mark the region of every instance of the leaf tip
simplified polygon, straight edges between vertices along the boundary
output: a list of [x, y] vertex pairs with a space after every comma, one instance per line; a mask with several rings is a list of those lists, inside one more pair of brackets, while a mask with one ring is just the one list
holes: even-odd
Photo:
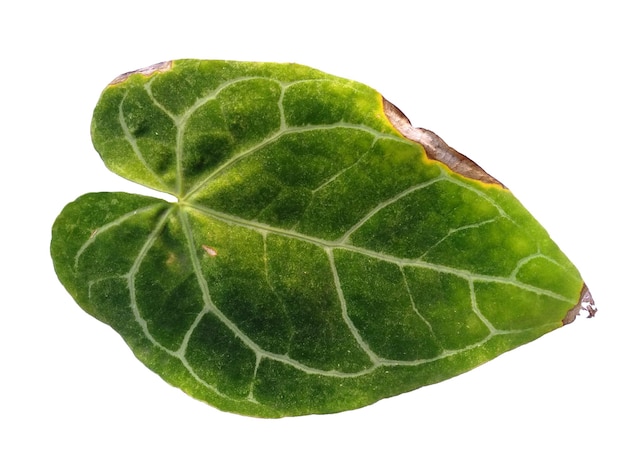
[[506, 189], [502, 183], [490, 175], [472, 160], [449, 146], [441, 138], [431, 131], [426, 129], [413, 127], [410, 121], [402, 111], [383, 97], [383, 107], [386, 117], [399, 133], [409, 140], [416, 142], [423, 146], [428, 158], [438, 161], [444, 164], [452, 171], [465, 177], [479, 181], [486, 184], [494, 184]]
[[149, 76], [157, 72], [164, 72], [169, 70], [172, 68], [173, 60], [161, 62], [147, 67], [142, 68], [122, 74], [115, 78], [108, 86], [115, 85], [121, 83], [125, 81], [132, 75], [137, 74], [141, 74], [145, 76]]
[[571, 309], [567, 312], [566, 316], [562, 320], [563, 325], [565, 325], [573, 322], [576, 318], [583, 311], [587, 313], [587, 318], [593, 318], [597, 312], [597, 308], [595, 304], [594, 300], [586, 284], [583, 285], [578, 303]]

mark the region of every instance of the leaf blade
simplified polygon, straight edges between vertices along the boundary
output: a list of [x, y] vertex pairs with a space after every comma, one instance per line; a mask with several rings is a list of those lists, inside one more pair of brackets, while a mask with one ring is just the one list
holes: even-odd
[[[59, 278], [83, 309], [118, 330], [140, 360], [170, 383], [222, 410], [267, 417], [343, 411], [451, 377], [558, 327], [577, 304], [584, 285], [579, 274], [538, 223], [500, 183], [482, 176], [479, 170], [457, 173], [454, 164], [432, 160], [433, 147], [414, 140], [404, 121], [395, 122], [388, 112], [389, 105], [377, 92], [363, 85], [301, 66], [188, 60], [124, 77], [106, 88], [95, 110], [92, 128], [94, 144], [109, 168], [124, 177], [179, 197], [175, 203], [120, 193], [86, 195], [65, 208], [53, 227], [52, 255]], [[455, 155], [441, 144], [437, 151]]]

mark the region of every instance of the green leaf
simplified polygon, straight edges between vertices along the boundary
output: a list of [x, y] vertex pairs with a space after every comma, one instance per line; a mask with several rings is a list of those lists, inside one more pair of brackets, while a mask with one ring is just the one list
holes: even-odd
[[121, 176], [176, 197], [176, 203], [127, 193], [88, 193], [65, 207], [53, 226], [51, 253], [59, 279], [84, 310], [116, 330], [145, 365], [185, 392], [222, 410], [263, 417], [339, 412], [367, 405], [380, 399], [453, 377], [567, 323], [582, 309], [594, 312], [593, 302], [579, 274], [546, 233], [503, 185], [429, 131], [413, 128], [400, 111], [367, 86], [299, 65], [181, 60], [122, 75], [105, 89], [93, 114], [92, 135], [95, 146], [108, 168]]

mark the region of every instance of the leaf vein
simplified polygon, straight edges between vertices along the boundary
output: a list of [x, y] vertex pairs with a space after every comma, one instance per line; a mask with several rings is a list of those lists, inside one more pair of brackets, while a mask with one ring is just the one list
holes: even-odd
[[431, 324], [419, 311], [415, 302], [413, 295], [409, 286], [404, 267], [400, 266], [399, 268], [403, 278], [404, 287], [408, 294], [410, 301], [412, 309], [418, 317], [422, 320], [429, 330], [431, 336], [438, 346], [443, 350], [443, 346], [435, 333], [433, 328]]
[[215, 169], [207, 176], [192, 187], [184, 196], [184, 200], [190, 200], [195, 193], [202, 189], [211, 181], [241, 160], [269, 145], [277, 141], [286, 135], [304, 133], [313, 131], [335, 129], [343, 128], [363, 131], [371, 134], [377, 138], [402, 141], [399, 137], [381, 133], [363, 125], [345, 123], [344, 122], [327, 125], [309, 125], [294, 127], [290, 127], [285, 129], [279, 128], [278, 130], [261, 141], [232, 156]]
[[124, 103], [128, 92], [127, 92], [122, 99], [118, 107], [118, 118], [125, 139], [129, 144], [133, 152], [139, 161], [145, 168], [153, 178], [154, 178], [160, 183], [162, 188], [166, 188], [167, 186], [159, 174], [158, 174], [153, 170], [145, 159], [136, 139], [130, 131], [123, 108]]
[[380, 203], [366, 214], [356, 223], [346, 231], [342, 237], [338, 241], [339, 244], [344, 244], [348, 242], [351, 235], [365, 224], [369, 220], [382, 210], [414, 192], [430, 186], [443, 179], [441, 175], [440, 176], [412, 186], [400, 192], [394, 196]]
[[432, 245], [425, 251], [420, 255], [418, 259], [422, 259], [426, 257], [430, 251], [434, 249], [439, 245], [444, 242], [447, 238], [458, 232], [470, 229], [478, 228], [484, 225], [496, 222], [502, 216], [498, 216], [490, 219], [475, 223], [462, 226], [457, 228], [449, 229], [448, 233]]
[[148, 212], [161, 204], [160, 202], [158, 203], [149, 205], [142, 208], [131, 211], [124, 214], [112, 221], [99, 227], [92, 229], [90, 237], [85, 242], [77, 251], [74, 258], [74, 267], [76, 268], [82, 255], [91, 244], [93, 244], [100, 235], [112, 228], [120, 225], [131, 218], [135, 216], [143, 214], [144, 212]]
[[263, 231], [307, 242], [322, 248], [342, 249], [401, 266], [418, 267], [455, 275], [464, 279], [476, 281], [499, 283], [513, 285], [522, 289], [559, 300], [569, 302], [576, 301], [576, 299], [568, 298], [546, 289], [542, 289], [519, 281], [510, 277], [497, 276], [474, 273], [468, 270], [424, 261], [419, 259], [397, 257], [386, 253], [381, 253], [362, 247], [352, 245], [343, 240], [329, 241], [287, 229], [272, 226], [256, 221], [251, 221], [191, 203], [185, 203], [192, 209], [226, 223], [232, 224], [262, 233]]
[[335, 287], [336, 292], [338, 297], [341, 309], [341, 315], [344, 322], [347, 326], [351, 334], [357, 342], [360, 347], [367, 355], [374, 366], [380, 364], [380, 357], [373, 352], [367, 343], [363, 338], [351, 319], [348, 314], [346, 301], [343, 292], [339, 275], [336, 266], [333, 250], [329, 248], [325, 248], [329, 261]]

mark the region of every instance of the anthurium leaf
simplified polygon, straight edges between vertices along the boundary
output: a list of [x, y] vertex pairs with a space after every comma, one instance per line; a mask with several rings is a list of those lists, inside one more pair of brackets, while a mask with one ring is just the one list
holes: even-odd
[[594, 313], [593, 302], [579, 274], [538, 223], [503, 185], [429, 131], [412, 127], [402, 113], [368, 86], [298, 65], [184, 60], [164, 63], [119, 77], [104, 90], [93, 115], [92, 135], [95, 146], [107, 167], [121, 176], [176, 197], [176, 203], [127, 193], [90, 193], [67, 205], [53, 226], [51, 252], [58, 278], [85, 311], [117, 330], [142, 362], [169, 382], [193, 396], [223, 410], [263, 417], [337, 412], [364, 406], [380, 399], [453, 377], [569, 322], [582, 308]]

